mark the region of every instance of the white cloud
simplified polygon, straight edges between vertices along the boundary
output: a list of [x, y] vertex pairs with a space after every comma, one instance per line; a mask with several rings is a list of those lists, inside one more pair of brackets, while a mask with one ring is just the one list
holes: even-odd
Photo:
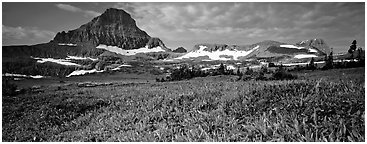
[[17, 26], [19, 27], [13, 27], [2, 25], [2, 30], [3, 44], [7, 45], [10, 44], [18, 44], [15, 42], [20, 41], [24, 41], [25, 43], [23, 44], [35, 44], [41, 42], [47, 42], [51, 40], [55, 35], [56, 33], [51, 31], [45, 30], [41, 30], [37, 28], [33, 27], [23, 27]]
[[88, 10], [84, 10], [80, 8], [70, 5], [66, 4], [56, 4], [56, 8], [57, 7], [63, 10], [72, 12], [77, 13], [82, 13], [86, 16], [95, 17], [100, 15], [100, 13], [94, 11]]
[[81, 9], [76, 7], [66, 4], [56, 4], [57, 7], [64, 10], [74, 12], [79, 12], [83, 10]]

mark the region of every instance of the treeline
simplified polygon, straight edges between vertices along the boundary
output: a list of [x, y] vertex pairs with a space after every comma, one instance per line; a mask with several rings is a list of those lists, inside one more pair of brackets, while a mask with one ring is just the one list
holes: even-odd
[[172, 70], [171, 75], [164, 78], [156, 78], [157, 83], [158, 82], [173, 81], [177, 81], [189, 79], [196, 77], [217, 76], [215, 75], [235, 75], [234, 71], [227, 68], [224, 64], [219, 64], [221, 65], [217, 68], [216, 69], [202, 70], [200, 68], [193, 66], [189, 67], [188, 65], [182, 65], [177, 69]]
[[301, 66], [297, 65], [294, 69], [289, 69], [289, 71], [293, 71], [310, 70], [323, 70], [334, 69], [345, 68], [364, 67], [365, 64], [364, 59], [365, 58], [357, 57], [356, 61], [353, 60], [355, 59], [340, 60], [342, 61], [334, 62], [334, 60], [331, 52], [330, 55], [326, 56], [325, 55], [324, 62], [325, 60], [325, 65], [321, 67], [318, 67], [316, 63], [315, 65], [315, 61], [314, 58], [311, 58], [310, 63], [305, 66]]
[[298, 78], [297, 75], [292, 74], [286, 71], [286, 69], [281, 65], [274, 71], [270, 71], [266, 66], [260, 67], [262, 68], [258, 71], [254, 71], [248, 67], [247, 67], [245, 72], [243, 73], [241, 73], [238, 69], [237, 74], [239, 76], [238, 80], [277, 80], [287, 80], [296, 79]]
[[236, 74], [232, 69], [228, 69], [225, 65], [221, 63], [219, 67], [215, 69], [203, 70], [199, 68], [192, 66], [190, 67], [186, 65], [181, 65], [178, 69], [174, 69], [170, 75], [164, 78], [156, 78], [157, 83], [158, 82], [177, 81], [190, 79], [196, 77], [205, 77], [209, 76], [226, 75], [237, 75], [238, 77], [237, 81], [242, 80], [277, 80], [296, 79], [298, 75], [294, 75], [287, 72], [286, 71], [283, 66], [279, 67], [276, 71], [269, 71], [266, 67], [262, 67], [259, 71], [255, 71], [247, 67], [245, 72], [241, 72], [239, 68], [238, 68]]

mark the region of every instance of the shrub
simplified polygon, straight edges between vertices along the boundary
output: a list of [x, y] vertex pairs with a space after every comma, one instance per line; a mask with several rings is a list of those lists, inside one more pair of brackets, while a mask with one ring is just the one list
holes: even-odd
[[18, 87], [14, 84], [10, 83], [9, 82], [6, 78], [5, 80], [3, 80], [2, 84], [2, 88], [3, 96], [13, 96], [17, 94], [16, 90], [17, 88]]
[[297, 79], [297, 75], [294, 75], [285, 71], [286, 70], [282, 67], [284, 66], [280, 66], [272, 76], [273, 79], [276, 80], [286, 80]]

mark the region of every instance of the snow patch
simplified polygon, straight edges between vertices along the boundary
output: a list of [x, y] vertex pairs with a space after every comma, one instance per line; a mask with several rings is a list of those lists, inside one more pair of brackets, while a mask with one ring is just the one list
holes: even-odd
[[302, 41], [302, 42], [299, 43], [302, 44], [306, 43], [306, 41]]
[[315, 53], [319, 52], [315, 49], [310, 48], [309, 51], [310, 52]]
[[212, 69], [213, 68], [202, 68], [201, 71], [204, 71]]
[[15, 77], [23, 77], [30, 78], [28, 77], [36, 79], [43, 78], [44, 78], [44, 76], [38, 75], [34, 76], [30, 75], [14, 74], [7, 73], [3, 74], [3, 76], [12, 77], [10, 76]]
[[188, 53], [180, 57], [174, 58], [175, 59], [181, 59], [194, 57], [207, 56], [212, 60], [222, 60], [224, 61], [231, 60], [231, 58], [221, 57], [222, 56], [232, 56], [233, 58], [233, 60], [238, 60], [238, 58], [242, 56], [246, 56], [254, 51], [259, 48], [259, 45], [248, 51], [230, 50], [227, 49], [222, 51], [219, 50], [210, 52], [208, 51], [203, 50], [208, 47], [200, 45], [198, 50], [191, 52]]
[[346, 59], [342, 60], [333, 60], [333, 62], [358, 62], [358, 60], [356, 59]]
[[122, 67], [131, 67], [133, 66], [126, 64], [122, 64], [124, 65], [121, 65], [111, 70], [114, 71], [120, 70]]
[[237, 69], [232, 65], [228, 65], [227, 68], [228, 69], [232, 70]]
[[70, 60], [61, 59], [45, 58], [33, 58], [36, 59], [40, 59], [36, 61], [39, 63], [51, 62], [63, 65], [72, 66], [81, 66], [78, 64], [70, 62]]
[[77, 44], [67, 43], [58, 43], [58, 45], [63, 46], [77, 46]]
[[317, 57], [319, 57], [313, 54], [297, 54], [299, 55], [295, 55], [294, 58], [300, 59], [305, 58]]
[[[294, 63], [284, 64], [281, 65], [285, 66], [290, 66], [301, 65], [305, 65], [309, 64], [309, 62], [307, 63]], [[322, 61], [318, 62], [313, 62], [316, 64], [326, 63], [324, 62], [326, 61]]]
[[129, 50], [125, 50], [116, 46], [109, 46], [101, 44], [96, 47], [96, 48], [100, 49], [104, 49], [108, 51], [118, 53], [116, 54], [127, 55], [136, 55], [137, 53], [141, 53], [158, 52], [164, 52], [166, 51], [159, 46], [154, 48], [149, 49], [147, 46], [142, 48]]
[[[216, 69], [220, 67], [221, 64], [216, 64], [218, 65], [212, 65], [208, 67], [202, 68], [200, 69], [203, 71], [212, 69]], [[223, 65], [226, 66], [226, 69], [232, 70], [236, 69], [236, 67], [232, 65]]]
[[82, 60], [91, 59], [89, 60], [95, 61], [99, 59], [96, 59], [88, 57], [83, 57], [73, 56], [69, 56], [65, 59], [68, 60], [72, 59], [77, 60]]
[[105, 71], [103, 70], [98, 71], [95, 69], [91, 69], [93, 70], [78, 70], [74, 71], [65, 77], [69, 77], [77, 75], [83, 75], [91, 73], [100, 73]]
[[170, 62], [175, 60], [172, 59], [165, 59], [162, 61], [167, 61]]
[[292, 45], [280, 45], [280, 47], [290, 48], [299, 49], [304, 49], [304, 47], [299, 47]]

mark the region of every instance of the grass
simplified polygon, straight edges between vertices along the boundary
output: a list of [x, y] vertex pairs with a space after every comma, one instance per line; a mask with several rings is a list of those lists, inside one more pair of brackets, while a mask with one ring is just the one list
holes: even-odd
[[130, 141], [185, 141], [193, 142], [208, 141], [223, 141], [227, 142], [236, 141], [305, 141], [309, 142], [342, 141], [365, 141], [365, 134], [364, 67], [354, 69], [343, 69], [323, 71], [306, 72], [313, 77], [303, 77], [298, 80], [276, 81], [242, 81], [236, 82], [230, 81], [235, 76], [220, 76], [200, 78], [184, 81], [161, 83], [152, 82], [139, 84], [114, 82], [113, 85], [93, 87], [77, 87], [77, 84], [66, 85], [61, 89], [54, 86], [43, 87], [43, 92], [29, 90], [25, 93], [14, 96], [3, 96], [3, 110], [2, 131], [3, 141]]

